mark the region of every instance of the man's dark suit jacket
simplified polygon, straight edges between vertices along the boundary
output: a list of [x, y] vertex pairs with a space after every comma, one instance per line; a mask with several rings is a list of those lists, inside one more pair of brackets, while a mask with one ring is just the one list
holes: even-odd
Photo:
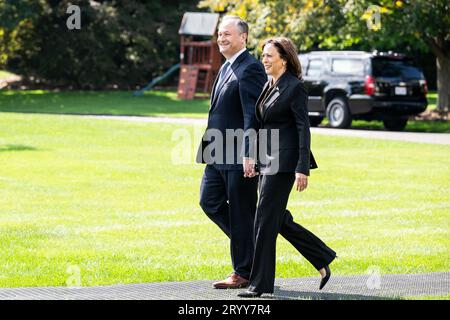
[[[275, 174], [275, 169], [274, 161], [278, 161], [278, 172], [296, 172], [309, 175], [309, 170], [318, 167], [310, 149], [310, 128], [307, 107], [308, 95], [302, 80], [298, 79], [295, 75], [287, 70], [279, 79], [275, 87], [270, 90], [269, 81], [265, 85], [256, 105], [256, 114], [260, 124], [260, 129], [266, 129], [268, 133], [267, 139], [262, 139], [261, 130], [259, 137], [259, 149], [263, 147], [268, 151], [267, 155], [274, 158], [270, 161], [267, 156], [265, 159], [260, 158], [258, 163], [261, 173], [271, 174]], [[279, 151], [276, 147], [271, 153], [271, 129], [279, 129]], [[264, 96], [268, 93], [267, 97]]]
[[[230, 151], [230, 145], [227, 149], [226, 132], [227, 129], [235, 130], [240, 129], [247, 133], [249, 129], [258, 130], [259, 124], [256, 119], [255, 110], [255, 104], [267, 79], [264, 69], [261, 63], [246, 51], [238, 56], [226, 73], [221, 84], [217, 87], [217, 79], [214, 83], [208, 120], [207, 129], [216, 129], [222, 133], [223, 141], [222, 146], [224, 151], [222, 161], [211, 162], [211, 159], [204, 159], [203, 154], [205, 149], [214, 139], [207, 141], [203, 138], [198, 151], [196, 161], [199, 163], [204, 163], [213, 164], [216, 169], [223, 170], [242, 170], [242, 156], [250, 156], [249, 141], [245, 138], [245, 142], [234, 139], [234, 143], [235, 147], [233, 153], [232, 161], [226, 161], [226, 150]], [[236, 148], [240, 146], [243, 148]]]

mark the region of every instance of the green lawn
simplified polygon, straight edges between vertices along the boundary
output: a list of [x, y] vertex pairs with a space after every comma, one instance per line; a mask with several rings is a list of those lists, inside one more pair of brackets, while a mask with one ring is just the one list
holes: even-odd
[[[16, 91], [5, 91], [0, 91], [0, 111], [7, 112], [62, 114], [92, 114], [115, 115], [158, 116], [201, 118], [207, 118], [209, 99], [202, 99], [187, 101], [178, 100], [174, 91], [154, 91], [146, 92], [142, 97], [134, 97], [132, 92], [121, 91], [103, 92], [52, 92], [40, 90]], [[445, 132], [450, 133], [450, 121], [409, 121], [406, 131], [429, 132]], [[354, 121], [351, 126], [355, 129], [384, 130], [382, 122]], [[436, 98], [436, 93], [429, 93], [430, 108], [435, 108]], [[326, 119], [323, 124], [326, 125]]]
[[[62, 286], [74, 274], [67, 267], [79, 267], [82, 286], [163, 281], [221, 279], [231, 271], [228, 241], [220, 231], [202, 212], [198, 204], [199, 186], [203, 165], [171, 165], [172, 147], [180, 143], [171, 139], [175, 130], [184, 128], [193, 133], [195, 126], [91, 119], [59, 115], [0, 113], [0, 287], [37, 286]], [[308, 189], [303, 193], [292, 193], [289, 206], [296, 220], [319, 236], [338, 253], [339, 257], [332, 265], [334, 274], [365, 274], [369, 268], [379, 268], [381, 273], [415, 273], [449, 271], [450, 245], [450, 147], [424, 144], [317, 135], [313, 135], [312, 146], [320, 168], [312, 172]], [[277, 277], [319, 276], [315, 269], [280, 236], [278, 244]], [[184, 149], [193, 152], [198, 142], [194, 141]]]
[[143, 96], [137, 97], [133, 96], [133, 92], [121, 91], [104, 91], [98, 92], [90, 91], [76, 92], [52, 92], [41, 90], [35, 90], [17, 91], [5, 90], [0, 92], [0, 111], [7, 112], [39, 113], [60, 114], [90, 114], [113, 115], [158, 116], [203, 118], [207, 116], [209, 105], [209, 100], [205, 99], [197, 100], [178, 100], [176, 92], [170, 91], [154, 91], [146, 92]]
[[450, 293], [449, 295], [437, 296], [426, 296], [412, 297], [408, 297], [407, 300], [450, 300]]
[[[437, 120], [433, 121], [432, 120], [420, 121], [409, 120], [407, 125], [404, 131], [413, 132], [443, 133], [450, 133], [450, 121], [441, 121]], [[370, 130], [382, 131], [386, 131], [381, 121], [372, 121], [354, 120], [352, 122], [351, 129]], [[327, 126], [328, 122], [326, 118], [320, 126]]]
[[428, 109], [432, 110], [436, 108], [437, 98], [437, 92], [429, 92], [427, 96], [428, 102]]

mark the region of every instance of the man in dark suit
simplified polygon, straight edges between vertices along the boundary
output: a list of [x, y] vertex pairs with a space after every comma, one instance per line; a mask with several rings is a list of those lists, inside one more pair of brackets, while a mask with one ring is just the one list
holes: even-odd
[[[226, 59], [220, 70], [213, 86], [207, 128], [197, 155], [197, 162], [206, 163], [205, 169], [200, 188], [200, 205], [208, 217], [229, 237], [232, 263], [234, 271], [229, 277], [222, 281], [215, 282], [213, 286], [218, 289], [233, 288], [240, 288], [248, 286], [254, 251], [253, 234], [253, 229], [257, 198], [257, 179], [254, 175], [254, 167], [255, 161], [251, 147], [250, 139], [252, 130], [257, 131], [259, 126], [255, 116], [255, 103], [262, 90], [267, 77], [262, 64], [246, 51], [246, 45], [248, 34], [248, 24], [237, 16], [226, 16], [220, 24], [218, 31], [218, 41], [219, 50]], [[244, 133], [242, 137], [234, 135], [239, 130]]]

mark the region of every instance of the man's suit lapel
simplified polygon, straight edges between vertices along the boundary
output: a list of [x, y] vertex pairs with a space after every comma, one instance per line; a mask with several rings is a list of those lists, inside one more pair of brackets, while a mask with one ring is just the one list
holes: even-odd
[[209, 111], [210, 110], [212, 109], [213, 101], [215, 100], [216, 86], [219, 78], [219, 74], [218, 73], [214, 81], [213, 85], [212, 89], [213, 87], [212, 93], [210, 99], [210, 107]]
[[[213, 93], [211, 98], [210, 111], [214, 108], [216, 101], [224, 85], [226, 84], [233, 73], [232, 67], [231, 67], [227, 70], [227, 74], [223, 77], [225, 77], [223, 81], [219, 84], [219, 87], [217, 87], [218, 83], [219, 73], [214, 83], [214, 88]], [[232, 64], [235, 65], [235, 63]]]
[[[226, 84], [233, 73], [233, 69], [230, 67], [227, 71], [227, 72], [224, 77], [224, 80], [221, 82], [220, 82], [216, 92], [219, 93], [220, 93], [224, 85]], [[236, 66], [234, 62], [233, 65], [235, 65], [235, 68], [236, 70], [239, 65], [239, 62]]]
[[247, 50], [238, 56], [238, 57], [228, 69], [227, 72], [224, 77], [224, 80], [220, 83], [218, 88], [216, 88], [219, 76], [219, 73], [217, 76], [214, 83], [213, 87], [213, 91], [211, 99], [210, 110], [214, 109], [218, 97], [222, 89], [227, 82], [228, 82], [232, 75], [238, 69], [240, 64], [247, 56], [249, 54]]

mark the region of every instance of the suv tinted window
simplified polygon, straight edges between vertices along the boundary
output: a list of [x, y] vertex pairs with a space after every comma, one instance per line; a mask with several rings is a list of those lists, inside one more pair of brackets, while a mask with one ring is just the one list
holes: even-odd
[[332, 65], [331, 69], [332, 73], [341, 74], [363, 75], [364, 75], [364, 61], [360, 59], [342, 59], [338, 58], [340, 59], [333, 59], [332, 61]]
[[408, 59], [404, 59], [398, 60], [399, 59], [379, 58], [373, 58], [372, 63], [372, 72], [374, 77], [393, 77], [405, 79], [424, 79], [422, 72], [415, 66], [412, 60]]
[[309, 61], [309, 62], [306, 75], [309, 76], [317, 76], [321, 75], [322, 71], [322, 65], [323, 63], [321, 59], [313, 59]]

